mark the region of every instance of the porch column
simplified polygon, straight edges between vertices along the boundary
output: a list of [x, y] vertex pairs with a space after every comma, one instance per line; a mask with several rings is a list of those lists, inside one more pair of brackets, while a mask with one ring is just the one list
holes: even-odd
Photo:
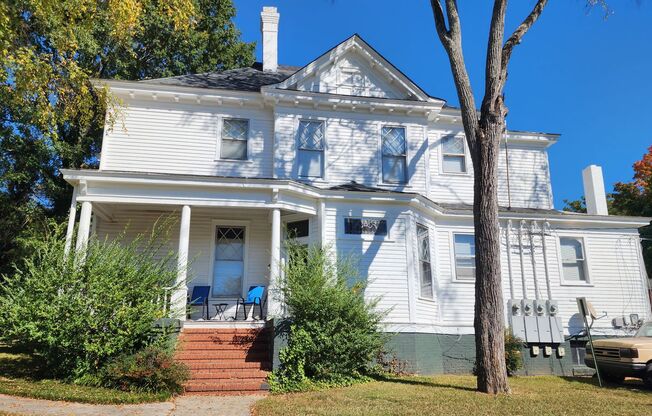
[[88, 201], [84, 201], [82, 204], [80, 216], [78, 232], [76, 244], [76, 252], [82, 251], [86, 249], [89, 237], [90, 231], [90, 227], [92, 211], [92, 203]]
[[78, 189], [76, 185], [73, 189], [73, 195], [72, 193], [71, 203], [69, 211], [69, 215], [65, 241], [64, 252], [66, 258], [72, 246], [72, 242], [74, 234], [75, 220], [76, 219], [77, 191]]
[[280, 274], [280, 261], [281, 239], [281, 220], [280, 209], [274, 208], [271, 213], [271, 221], [272, 225], [271, 234], [270, 257], [270, 271], [267, 304], [267, 315], [270, 317], [277, 317], [281, 315], [281, 295], [278, 288], [278, 281]]
[[178, 252], [178, 268], [175, 292], [172, 297], [172, 303], [174, 310], [179, 312], [179, 317], [182, 321], [186, 320], [186, 307], [188, 287], [187, 286], [187, 267], [188, 261], [189, 239], [191, 212], [190, 206], [184, 205], [181, 212], [180, 228]]

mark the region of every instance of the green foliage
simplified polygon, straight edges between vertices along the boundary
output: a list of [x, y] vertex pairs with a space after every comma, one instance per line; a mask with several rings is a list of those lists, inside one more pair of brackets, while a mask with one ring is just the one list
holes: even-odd
[[523, 341], [512, 334], [510, 330], [505, 330], [505, 357], [506, 361], [507, 373], [509, 376], [513, 376], [523, 365], [521, 350], [523, 345]]
[[162, 305], [169, 288], [175, 286], [176, 274], [176, 259], [174, 253], [165, 251], [166, 233], [170, 227], [164, 224], [155, 227], [150, 235], [139, 237], [130, 242], [120, 238], [110, 242], [91, 239], [85, 253], [65, 256], [63, 227], [52, 225], [43, 236], [24, 242], [24, 246], [31, 254], [13, 275], [5, 277], [6, 281], [0, 289], [0, 341], [16, 347], [32, 351], [43, 357], [49, 372], [58, 377], [83, 383], [91, 382], [105, 364], [116, 356], [134, 353], [152, 344], [164, 346], [168, 339], [164, 332], [153, 332], [152, 325], [155, 320], [168, 317], [176, 311], [168, 311]]
[[182, 393], [183, 389], [183, 384], [189, 377], [189, 370], [184, 364], [174, 360], [173, 353], [169, 350], [154, 346], [148, 346], [144, 350], [131, 354], [122, 355], [110, 361], [104, 368], [99, 378], [102, 382], [102, 386], [116, 388], [124, 391], [153, 393], [162, 392]]
[[107, 100], [106, 90], [92, 88], [90, 78], [110, 78], [136, 80], [218, 70], [251, 65], [254, 60], [254, 44], [242, 42], [232, 20], [236, 13], [231, 0], [24, 0], [0, 3], [0, 224], [4, 232], [0, 236], [0, 274], [9, 272], [12, 266], [23, 254], [15, 244], [13, 237], [33, 227], [39, 229], [42, 218], [64, 219], [72, 191], [59, 174], [59, 168], [97, 167]]
[[[273, 391], [299, 391], [322, 386], [347, 385], [360, 380], [366, 380], [373, 370], [372, 363], [384, 344], [385, 336], [378, 330], [382, 315], [376, 311], [377, 300], [369, 302], [364, 298], [364, 286], [358, 279], [350, 261], [331, 261], [329, 250], [316, 247], [304, 247], [290, 242], [287, 247], [288, 262], [280, 286], [290, 317], [288, 344], [280, 353], [281, 366], [270, 379]], [[351, 286], [349, 282], [358, 282]]]

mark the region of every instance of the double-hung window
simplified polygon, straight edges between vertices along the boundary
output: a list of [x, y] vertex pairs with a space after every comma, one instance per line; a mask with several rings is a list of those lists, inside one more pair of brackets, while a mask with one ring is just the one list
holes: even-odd
[[215, 251], [214, 256], [215, 260], [213, 272], [213, 296], [220, 297], [234, 297], [241, 296], [242, 290], [242, 283], [244, 272], [245, 246], [245, 227], [223, 226], [217, 226], [215, 237]]
[[429, 232], [427, 227], [417, 223], [417, 232], [418, 252], [419, 262], [420, 284], [420, 296], [424, 298], [431, 299], [433, 298], [433, 287], [432, 270], [430, 256], [430, 251]]
[[303, 120], [299, 122], [298, 133], [298, 176], [302, 178], [322, 178], [324, 170], [324, 121], [307, 121]]
[[220, 159], [243, 160], [247, 160], [247, 145], [249, 130], [249, 121], [244, 119], [240, 119], [224, 118], [222, 121], [221, 139], [220, 148]]
[[382, 182], [389, 183], [403, 184], [407, 182], [406, 143], [406, 135], [405, 128], [401, 127], [383, 127], [381, 132], [382, 164]]
[[456, 275], [456, 280], [461, 281], [473, 281], [475, 278], [476, 267], [475, 269], [475, 240], [473, 234], [454, 234], [455, 271]]
[[569, 237], [560, 237], [560, 242], [563, 272], [564, 280], [568, 282], [587, 282], [586, 269], [586, 264], [585, 253], [582, 239]]
[[464, 138], [459, 136], [447, 136], [442, 139], [442, 163], [444, 173], [464, 173], [467, 171], [466, 166], [466, 162]]

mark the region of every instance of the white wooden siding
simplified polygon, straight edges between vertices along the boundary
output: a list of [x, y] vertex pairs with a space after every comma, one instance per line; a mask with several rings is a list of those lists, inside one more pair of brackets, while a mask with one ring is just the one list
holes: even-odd
[[[271, 111], [247, 109], [230, 107], [131, 100], [121, 112], [120, 118], [111, 131], [107, 130], [104, 137], [100, 169], [107, 170], [169, 173], [245, 177], [271, 177], [273, 122]], [[218, 119], [221, 117], [244, 118], [249, 120], [248, 161], [216, 160], [218, 155]]]

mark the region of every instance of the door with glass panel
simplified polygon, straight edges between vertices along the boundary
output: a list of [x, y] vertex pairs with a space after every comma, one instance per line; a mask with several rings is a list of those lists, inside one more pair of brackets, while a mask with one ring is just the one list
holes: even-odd
[[242, 287], [244, 275], [245, 245], [245, 227], [223, 226], [217, 226], [215, 230], [215, 245], [213, 275], [213, 296], [218, 297], [238, 297], [242, 296]]

